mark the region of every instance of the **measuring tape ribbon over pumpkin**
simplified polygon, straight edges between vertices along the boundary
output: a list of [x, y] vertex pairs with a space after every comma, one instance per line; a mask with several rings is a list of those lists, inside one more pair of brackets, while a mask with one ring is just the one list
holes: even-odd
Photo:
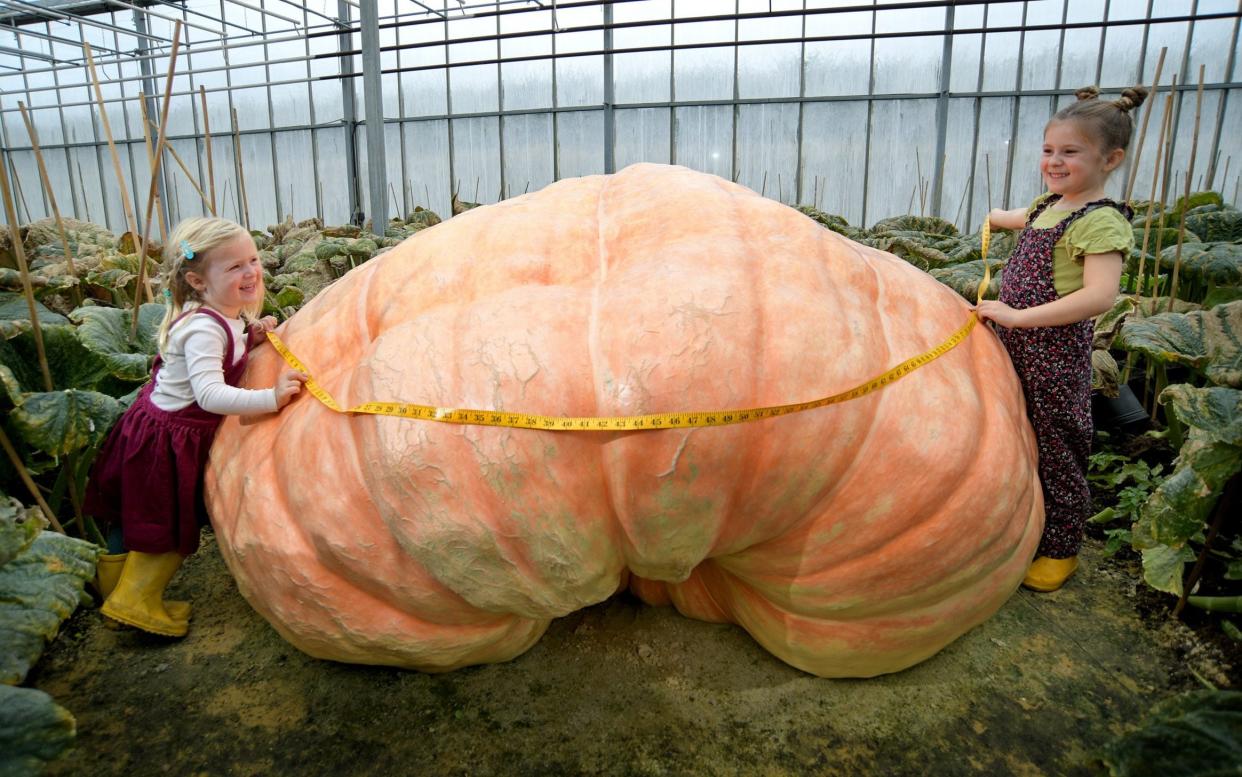
[[[972, 311], [967, 322], [940, 344], [847, 391], [810, 401], [767, 407], [711, 411], [675, 412], [630, 416], [604, 417], [573, 417], [537, 415], [503, 411], [448, 408], [397, 402], [370, 401], [345, 410], [312, 376], [305, 384], [309, 392], [327, 407], [337, 412], [391, 416], [449, 423], [562, 431], [628, 431], [732, 425], [805, 411], [858, 398], [880, 389], [938, 358], [966, 339], [979, 320]], [[273, 332], [267, 332], [268, 339], [291, 367], [310, 376], [311, 372]]]

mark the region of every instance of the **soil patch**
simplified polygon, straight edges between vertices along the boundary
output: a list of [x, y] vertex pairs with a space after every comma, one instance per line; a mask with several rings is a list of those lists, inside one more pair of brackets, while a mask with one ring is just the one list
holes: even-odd
[[753, 775], [1096, 774], [1096, 748], [1133, 727], [1151, 705], [1177, 691], [1200, 687], [1195, 674], [1223, 687], [1237, 687], [1236, 659], [1165, 617], [1138, 612], [1145, 599], [1133, 561], [1103, 558], [1094, 539], [1085, 547], [1079, 572], [1066, 588], [1050, 595], [1018, 591], [997, 615], [929, 660], [904, 672], [867, 680], [823, 680], [789, 667], [761, 649], [741, 628], [693, 621], [622, 595], [557, 621], [529, 652], [510, 662], [438, 675], [312, 660], [282, 640], [240, 597], [210, 535], [170, 588], [170, 598], [189, 598], [195, 607], [190, 635], [179, 642], [107, 627], [96, 610], [80, 608], [30, 676], [29, 684], [48, 692], [78, 718], [77, 748], [50, 768], [48, 774], [321, 775], [423, 774], [450, 775]]

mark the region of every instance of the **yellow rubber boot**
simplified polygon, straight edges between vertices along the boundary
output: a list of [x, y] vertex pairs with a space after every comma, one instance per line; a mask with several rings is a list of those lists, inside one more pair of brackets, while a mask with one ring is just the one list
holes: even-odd
[[1029, 567], [1023, 583], [1023, 587], [1040, 592], [1050, 592], [1059, 589], [1073, 574], [1078, 566], [1078, 560], [1076, 556], [1060, 559], [1040, 556], [1036, 558]]
[[161, 597], [168, 583], [182, 563], [183, 557], [175, 551], [154, 555], [131, 550], [126, 560], [116, 587], [101, 607], [102, 614], [118, 622], [160, 635], [174, 637], [182, 637], [188, 632], [188, 622], [173, 619], [165, 608]]
[[[97, 565], [97, 572], [95, 584], [102, 598], [106, 600], [115, 588], [123, 569], [128, 553], [106, 554], [100, 556]], [[174, 600], [164, 600], [163, 604], [166, 611], [173, 620], [184, 621], [188, 622], [191, 611], [191, 606], [189, 602]]]

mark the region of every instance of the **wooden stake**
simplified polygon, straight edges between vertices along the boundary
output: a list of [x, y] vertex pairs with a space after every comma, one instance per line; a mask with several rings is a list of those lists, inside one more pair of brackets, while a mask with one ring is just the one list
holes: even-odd
[[200, 97], [202, 109], [204, 132], [204, 141], [207, 156], [210, 200], [208, 204], [212, 216], [217, 216], [217, 206], [211, 138], [205, 88], [200, 85]]
[[93, 57], [89, 43], [84, 42], [83, 47], [96, 98], [98, 104], [101, 122], [110, 152], [119, 187], [123, 207], [127, 222], [127, 227], [130, 232], [136, 234], [138, 230], [136, 219], [126, 184], [121, 169], [118, 152], [114, 143], [99, 81], [97, 76]]
[[1185, 178], [1184, 197], [1183, 206], [1179, 214], [1178, 239], [1169, 297], [1168, 312], [1172, 312], [1174, 299], [1178, 288], [1179, 275], [1185, 234], [1185, 214], [1189, 200], [1196, 156], [1202, 104], [1205, 66], [1201, 64], [1199, 71], [1196, 105], [1195, 122], [1192, 135], [1192, 142], [1188, 168]]
[[46, 391], [53, 391], [53, 386], [42, 336], [33, 290], [31, 283], [13, 197], [9, 184], [7, 170], [2, 170], [0, 174], [0, 192], [3, 196], [5, 211], [8, 222], [13, 251], [21, 277], [24, 295], [26, 300], [36, 347], [37, 356]]
[[1163, 66], [1167, 52], [1167, 48], [1162, 46], [1152, 83], [1151, 91], [1145, 111], [1141, 129], [1139, 135], [1139, 143], [1131, 167], [1124, 195], [1124, 201], [1128, 202], [1131, 198], [1147, 130], [1154, 105], [1156, 93], [1158, 89]]
[[[192, 186], [199, 195], [206, 207], [214, 213], [213, 205], [195, 179], [183, 160], [171, 145], [166, 145], [165, 149], [173, 158], [180, 168], [185, 174]], [[151, 127], [156, 127], [152, 123]]]
[[[139, 254], [139, 270], [136, 287], [140, 291], [146, 286], [148, 298], [153, 296], [146, 277], [148, 233], [157, 192], [157, 183], [166, 141], [167, 120], [177, 57], [179, 51], [182, 22], [176, 19], [169, 58], [169, 67], [161, 110], [159, 129], [155, 151], [150, 174], [150, 183], [141, 239], [138, 244]], [[142, 294], [136, 292], [131, 327], [131, 338], [136, 340]]]
[[[1157, 150], [1146, 215], [1137, 279], [1137, 285], [1135, 295], [1136, 305], [1142, 295], [1145, 271], [1145, 262], [1151, 229], [1151, 220], [1157, 183], [1160, 179], [1165, 145], [1165, 135], [1171, 123], [1173, 93], [1171, 89], [1166, 100], [1161, 122]], [[1159, 258], [1158, 253], [1152, 275], [1159, 277]]]
[[79, 187], [83, 194], [83, 203], [87, 218], [87, 221], [93, 221], [89, 205], [89, 198], [86, 193], [87, 191], [84, 184], [84, 178], [82, 174], [80, 163], [76, 158], [74, 161], [76, 167], [79, 181]]
[[[138, 97], [145, 144], [149, 166], [153, 171], [155, 168], [149, 128], [149, 121], [145, 103], [145, 96], [140, 90]], [[156, 208], [162, 243], [167, 243], [168, 236], [167, 225], [162, 208]]]
[[[1177, 76], [1174, 75], [1168, 99], [1169, 101], [1166, 111], [1167, 129], [1165, 133], [1165, 143], [1164, 158], [1161, 165], [1160, 188], [1160, 203], [1161, 228], [1157, 233], [1157, 237], [1153, 254], [1156, 258], [1156, 262], [1153, 272], [1156, 282], [1153, 287], [1155, 291], [1154, 296], [1158, 296], [1158, 281], [1165, 222], [1165, 211], [1167, 203], [1169, 184], [1169, 162], [1171, 158], [1174, 146], [1173, 117], [1173, 104], [1176, 100], [1176, 92]], [[1156, 305], [1153, 301], [1153, 312]]]
[[25, 214], [25, 222], [28, 224], [34, 220], [30, 217], [30, 212], [24, 196], [19, 176], [15, 166], [15, 162], [10, 154], [8, 164], [12, 177], [13, 184], [16, 190], [17, 198], [17, 203]]
[[[0, 425], [0, 444], [12, 464], [51, 526], [58, 533], [65, 534], [65, 530], [44, 500], [37, 486], [34, 482], [17, 452]], [[4, 188], [8, 191], [7, 182]]]
[[239, 127], [236, 109], [232, 107], [231, 111], [234, 148], [235, 167], [238, 180], [238, 189], [243, 218], [243, 224], [247, 230], [251, 229], [244, 179], [244, 168], [241, 153]]
[[989, 213], [992, 208], [992, 194], [991, 187], [990, 164], [990, 154], [985, 153], [985, 166], [986, 180], [987, 202], [987, 206]]
[[[36, 131], [30, 118], [26, 106], [19, 100], [18, 105], [30, 139], [43, 185], [47, 193], [61, 240], [66, 262], [70, 273], [77, 279], [77, 272], [61, 214], [58, 207], [50, 179], [41, 152]], [[75, 284], [72, 294], [75, 306], [80, 305], [82, 301], [80, 288]]]

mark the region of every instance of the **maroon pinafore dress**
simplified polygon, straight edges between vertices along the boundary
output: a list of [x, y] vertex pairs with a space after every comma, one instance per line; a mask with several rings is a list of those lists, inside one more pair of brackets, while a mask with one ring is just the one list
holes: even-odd
[[[108, 524], [121, 523], [125, 549], [154, 554], [175, 551], [186, 557], [199, 548], [199, 527], [208, 521], [202, 493], [203, 474], [214, 436], [223, 416], [203, 410], [195, 403], [176, 411], [161, 410], [149, 399], [163, 359], [155, 357], [151, 380], [141, 389], [137, 398], [110, 432], [93, 465], [84, 504], [85, 511]], [[202, 306], [174, 320], [174, 324], [186, 316], [201, 313], [213, 317], [226, 332], [224, 379], [231, 387], [239, 384], [247, 362], [250, 342], [244, 355], [229, 365], [235, 346], [233, 334], [222, 314]]]
[[[1064, 559], [1078, 554], [1085, 522], [1092, 505], [1086, 474], [1093, 433], [1090, 405], [1093, 320], [1088, 320], [1060, 326], [1019, 329], [996, 328], [1009, 354], [1024, 390], [1027, 413], [1038, 439], [1038, 467], [1045, 503], [1045, 528], [1037, 555]], [[1031, 308], [1061, 298], [1054, 286], [1053, 249], [1068, 227], [1089, 212], [1100, 207], [1115, 207], [1129, 220], [1129, 208], [1106, 199], [1091, 202], [1048, 229], [1036, 229], [1032, 225], [1045, 209], [1060, 199], [1060, 195], [1050, 195], [1033, 209], [1004, 270], [999, 300], [1015, 309]]]

